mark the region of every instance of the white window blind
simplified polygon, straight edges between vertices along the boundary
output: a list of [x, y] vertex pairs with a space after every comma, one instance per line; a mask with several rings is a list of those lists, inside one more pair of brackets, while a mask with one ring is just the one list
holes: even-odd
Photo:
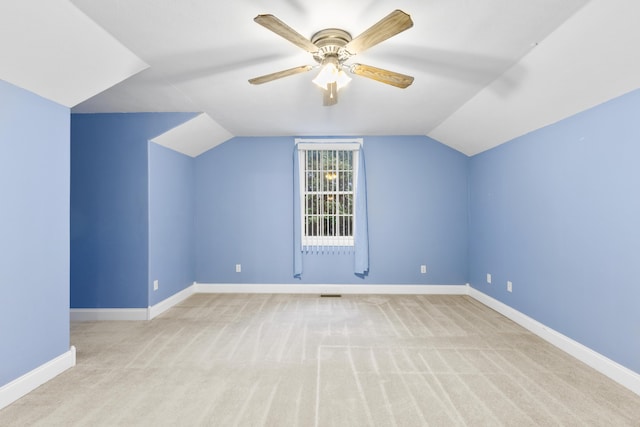
[[355, 186], [357, 181], [358, 159], [357, 151], [361, 145], [357, 142], [336, 142], [332, 140], [319, 142], [298, 142], [300, 179], [301, 235], [303, 248], [307, 251], [323, 251], [331, 248], [354, 247], [354, 230], [356, 218], [355, 205]]

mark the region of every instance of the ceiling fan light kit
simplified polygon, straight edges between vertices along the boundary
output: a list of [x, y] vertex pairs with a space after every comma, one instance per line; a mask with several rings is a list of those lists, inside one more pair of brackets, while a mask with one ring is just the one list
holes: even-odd
[[337, 83], [338, 90], [345, 87], [352, 79], [344, 72], [336, 57], [330, 56], [325, 58], [322, 62], [321, 70], [315, 79], [311, 80], [321, 88], [325, 89], [329, 83]]
[[269, 14], [257, 16], [254, 21], [310, 53], [318, 65], [314, 66], [308, 65], [296, 67], [254, 78], [248, 81], [252, 84], [263, 84], [274, 80], [308, 71], [319, 66], [321, 69], [318, 75], [311, 81], [323, 89], [323, 105], [328, 106], [337, 104], [337, 92], [352, 80], [344, 71], [345, 68], [351, 73], [400, 88], [407, 88], [413, 81], [413, 77], [390, 71], [362, 64], [347, 64], [348, 59], [371, 47], [412, 27], [413, 23], [409, 15], [402, 11], [395, 10], [354, 39], [347, 31], [335, 28], [330, 28], [315, 32], [310, 41], [274, 16]]

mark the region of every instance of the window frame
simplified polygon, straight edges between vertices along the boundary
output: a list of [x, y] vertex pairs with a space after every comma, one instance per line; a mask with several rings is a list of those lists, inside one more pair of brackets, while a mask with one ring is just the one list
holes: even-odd
[[[295, 142], [299, 155], [299, 181], [300, 207], [300, 234], [302, 247], [349, 247], [353, 248], [355, 244], [355, 233], [357, 217], [356, 206], [355, 200], [356, 200], [358, 168], [358, 152], [363, 144], [363, 138], [331, 139], [310, 139], [296, 138]], [[353, 151], [352, 160], [352, 191], [348, 193], [352, 195], [352, 214], [353, 218], [351, 226], [351, 236], [319, 236], [307, 235], [308, 229], [305, 225], [307, 222], [307, 201], [305, 196], [309, 193], [306, 185], [307, 165], [305, 152], [308, 150]], [[337, 212], [332, 215], [340, 216]]]

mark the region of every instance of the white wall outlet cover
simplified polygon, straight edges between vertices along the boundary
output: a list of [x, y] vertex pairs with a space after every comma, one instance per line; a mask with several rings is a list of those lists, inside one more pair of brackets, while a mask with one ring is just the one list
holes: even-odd
[[507, 281], [507, 288], [508, 292], [512, 292], [512, 283], [511, 281]]
[[427, 268], [426, 265], [421, 265], [420, 268], [421, 273], [424, 274], [427, 272]]
[[241, 264], [236, 264], [235, 266], [235, 270], [237, 273], [241, 272]]
[[154, 280], [153, 283], [153, 289], [154, 291], [159, 289], [159, 282], [158, 280]]
[[492, 281], [492, 279], [491, 274], [487, 273], [486, 277], [487, 283], [491, 283]]

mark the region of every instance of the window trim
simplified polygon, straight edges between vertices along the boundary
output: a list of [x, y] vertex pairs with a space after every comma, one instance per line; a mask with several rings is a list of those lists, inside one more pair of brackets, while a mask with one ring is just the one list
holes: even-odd
[[357, 213], [355, 203], [357, 189], [358, 173], [358, 157], [357, 153], [363, 145], [363, 138], [340, 138], [328, 139], [306, 138], [295, 138], [296, 148], [300, 154], [307, 150], [323, 150], [354, 151], [353, 162], [353, 197], [354, 201], [353, 224], [353, 229], [354, 233], [350, 236], [306, 236], [305, 217], [305, 200], [304, 177], [306, 170], [305, 155], [299, 155], [299, 190], [300, 198], [300, 235], [301, 241], [300, 243], [303, 248], [316, 247], [336, 247], [353, 248], [355, 245], [355, 233], [357, 217]]

